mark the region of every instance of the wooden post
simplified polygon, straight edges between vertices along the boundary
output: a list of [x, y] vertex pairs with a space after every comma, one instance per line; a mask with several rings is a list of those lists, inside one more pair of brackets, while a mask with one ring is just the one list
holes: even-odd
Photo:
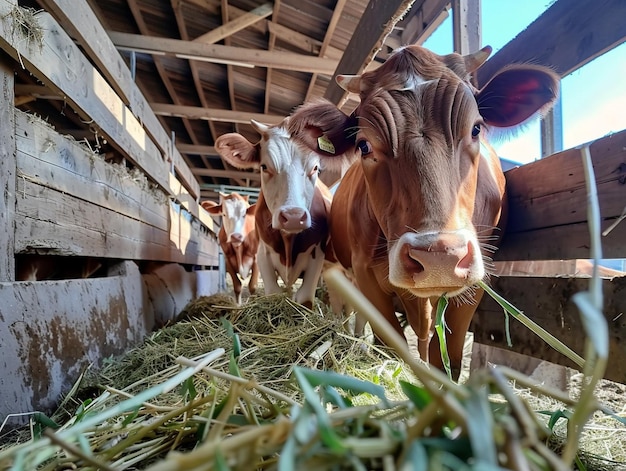
[[463, 55], [478, 51], [481, 47], [481, 2], [470, 0], [452, 0], [453, 24], [453, 37], [454, 51]]
[[3, 256], [0, 256], [0, 282], [7, 281], [14, 281], [15, 273], [14, 245], [15, 221], [16, 155], [14, 93], [14, 72], [12, 66], [12, 60], [2, 52], [0, 56], [0, 91], [1, 95], [0, 104], [0, 230], [0, 247], [3, 247]]
[[541, 157], [544, 158], [563, 150], [562, 114], [561, 97], [559, 96], [553, 107], [541, 121]]

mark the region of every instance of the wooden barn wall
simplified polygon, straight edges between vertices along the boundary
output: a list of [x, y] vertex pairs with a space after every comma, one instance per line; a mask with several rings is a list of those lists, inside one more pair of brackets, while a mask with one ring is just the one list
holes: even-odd
[[[510, 207], [507, 228], [500, 248], [494, 259], [510, 269], [514, 261], [573, 260], [590, 258], [589, 229], [587, 223], [586, 192], [580, 148], [556, 153], [546, 158], [506, 172], [508, 197]], [[545, 13], [518, 35], [480, 68], [477, 75], [479, 86], [483, 86], [497, 70], [510, 63], [536, 63], [549, 66], [563, 76], [577, 69], [626, 40], [626, 22], [621, 20], [626, 14], [626, 2], [618, 0], [583, 0], [575, 3], [563, 1], [554, 2]], [[493, 276], [491, 282], [495, 289], [533, 320], [582, 355], [584, 336], [579, 314], [571, 300], [573, 293], [588, 289], [588, 279], [575, 277], [572, 271], [563, 270], [560, 275], [536, 273], [525, 276]], [[626, 204], [626, 130], [596, 140], [589, 145], [599, 198], [602, 230], [606, 229], [618, 219]], [[484, 296], [471, 327], [476, 342], [509, 351], [521, 353], [572, 367], [571, 362], [548, 347], [524, 326], [512, 319], [510, 323], [512, 346], [507, 345], [503, 310], [488, 296]], [[609, 327], [610, 357], [606, 377], [625, 384], [626, 374], [622, 359], [626, 353], [622, 342], [626, 328], [624, 321], [624, 278], [603, 279], [605, 306], [604, 312]], [[626, 221], [602, 238], [603, 258], [626, 258]]]
[[[196, 296], [217, 291], [219, 279], [218, 271], [188, 271], [192, 267], [218, 267], [219, 252], [213, 219], [198, 205], [199, 186], [133, 81], [127, 68], [105, 36], [87, 38], [96, 48], [87, 51], [99, 57], [92, 63], [50, 14], [42, 11], [36, 15], [41, 40], [28, 41], [22, 28], [15, 27], [11, 14], [18, 4], [12, 0], [0, 0], [0, 180], [3, 189], [0, 198], [0, 241], [7, 255], [0, 258], [0, 387], [0, 422], [7, 415], [51, 408], [70, 387], [84, 368], [138, 344], [153, 329], [170, 321]], [[71, 109], [93, 125], [134, 167], [111, 163], [81, 143], [60, 135], [41, 118], [18, 111], [14, 106], [14, 69], [22, 66], [65, 99]], [[41, 253], [64, 257], [91, 257], [110, 260], [107, 274], [99, 278], [17, 282], [15, 276], [15, 255]], [[73, 30], [93, 35], [95, 17], [83, 0], [70, 3], [77, 22]], [[155, 271], [140, 273], [139, 262], [155, 261]]]

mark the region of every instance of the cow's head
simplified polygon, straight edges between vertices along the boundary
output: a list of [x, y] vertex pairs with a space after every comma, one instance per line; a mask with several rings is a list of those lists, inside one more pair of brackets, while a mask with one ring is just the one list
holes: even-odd
[[261, 140], [255, 145], [239, 134], [233, 133], [222, 135], [216, 140], [215, 145], [217, 151], [225, 161], [238, 168], [246, 169], [253, 168], [261, 171], [261, 187], [263, 198], [272, 214], [272, 228], [288, 233], [297, 233], [310, 227], [311, 223], [310, 209], [319, 172], [329, 166], [344, 166], [354, 154], [353, 149], [342, 135], [350, 118], [329, 102], [319, 101], [306, 104], [297, 109], [292, 115], [276, 125], [266, 125], [253, 120], [252, 124], [261, 136]]
[[480, 156], [486, 146], [485, 136], [490, 128], [513, 127], [551, 106], [558, 91], [558, 76], [546, 68], [527, 65], [510, 66], [498, 74], [481, 90], [474, 89], [469, 75], [484, 62], [492, 49], [488, 47], [466, 58], [455, 53], [442, 57], [418, 46], [408, 46], [397, 50], [379, 69], [356, 76], [338, 76], [337, 81], [345, 90], [360, 94], [360, 103], [355, 112], [359, 127], [355, 143], [360, 155], [370, 206], [386, 239], [389, 258], [389, 281], [395, 286], [406, 289], [420, 297], [458, 294], [484, 277], [485, 273], [478, 235], [492, 230], [500, 215], [501, 194], [496, 186], [477, 189], [479, 164], [483, 166], [483, 177], [503, 180], [497, 163], [499, 178]]
[[211, 201], [203, 201], [200, 205], [212, 215], [218, 216], [222, 216], [222, 223], [226, 236], [226, 242], [231, 244], [235, 247], [241, 246], [246, 236], [246, 225], [245, 223], [246, 215], [253, 215], [257, 205], [250, 205], [248, 195], [243, 196], [237, 193], [226, 194], [219, 192], [220, 199], [218, 204]]

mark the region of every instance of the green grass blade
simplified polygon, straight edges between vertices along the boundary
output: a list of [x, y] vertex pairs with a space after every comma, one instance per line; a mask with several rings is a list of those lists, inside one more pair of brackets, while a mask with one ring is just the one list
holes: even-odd
[[441, 358], [442, 358], [442, 363], [449, 379], [452, 379], [450, 364], [450, 359], [448, 354], [445, 333], [445, 314], [448, 304], [448, 298], [445, 296], [441, 296], [438, 301], [436, 309], [435, 328], [439, 341]]
[[557, 351], [564, 355], [583, 369], [585, 361], [581, 356], [577, 354], [564, 344], [553, 336], [548, 332], [525, 315], [513, 305], [497, 293], [483, 281], [479, 281], [479, 286], [485, 290], [505, 311], [529, 329]]

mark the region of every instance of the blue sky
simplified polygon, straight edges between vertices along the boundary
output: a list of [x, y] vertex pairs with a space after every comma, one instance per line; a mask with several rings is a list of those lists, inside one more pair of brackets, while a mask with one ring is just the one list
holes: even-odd
[[[617, 132], [626, 129], [626, 87], [622, 85], [623, 80], [616, 81], [615, 77], [626, 77], [626, 42], [578, 70], [563, 78], [561, 86], [563, 125], [563, 147], [567, 149], [601, 137], [612, 132]], [[550, 4], [550, 0], [482, 0], [482, 14], [483, 18], [482, 33], [483, 45], [491, 45], [496, 52], [537, 18]], [[535, 120], [527, 125], [515, 136], [502, 141], [492, 143], [501, 157], [521, 163], [526, 163], [540, 158], [540, 131], [539, 121]], [[450, 15], [447, 19], [423, 45], [440, 54], [452, 53], [452, 19]]]

